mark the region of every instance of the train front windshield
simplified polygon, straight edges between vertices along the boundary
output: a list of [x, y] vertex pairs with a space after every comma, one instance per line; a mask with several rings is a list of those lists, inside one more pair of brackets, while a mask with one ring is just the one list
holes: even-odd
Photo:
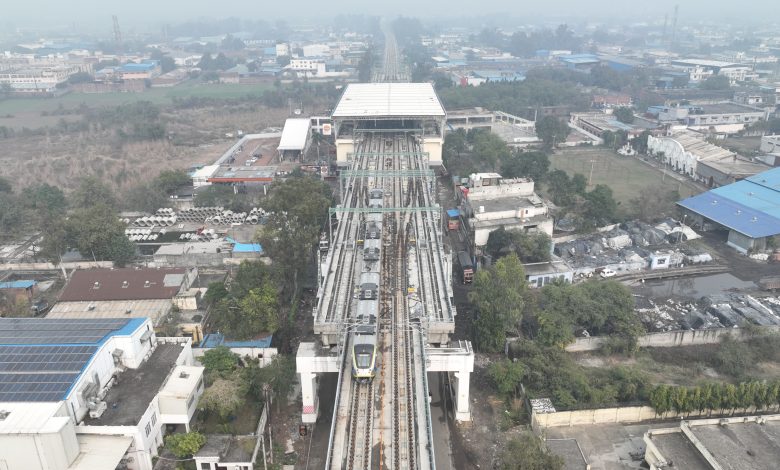
[[370, 367], [372, 354], [368, 353], [358, 353], [356, 357], [356, 361], [358, 369], [366, 369]]

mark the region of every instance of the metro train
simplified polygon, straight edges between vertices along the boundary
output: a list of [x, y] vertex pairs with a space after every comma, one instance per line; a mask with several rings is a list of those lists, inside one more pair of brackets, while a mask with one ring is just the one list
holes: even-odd
[[[357, 323], [353, 333], [352, 360], [352, 370], [353, 378], [360, 382], [366, 382], [372, 380], [376, 372], [377, 338], [377, 321], [379, 310], [379, 295], [382, 241], [382, 211], [368, 211], [365, 220], [363, 250], [362, 269], [359, 280], [359, 291], [355, 318]], [[376, 209], [383, 207], [384, 191], [380, 188], [374, 188], [369, 191], [368, 207]]]

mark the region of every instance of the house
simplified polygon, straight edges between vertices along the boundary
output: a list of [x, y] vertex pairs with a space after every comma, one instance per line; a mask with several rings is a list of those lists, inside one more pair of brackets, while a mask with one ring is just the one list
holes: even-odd
[[167, 425], [189, 424], [203, 390], [201, 380], [188, 382], [190, 388], [179, 387], [172, 393], [166, 392], [183, 372], [201, 378], [204, 367], [195, 366], [189, 338], [157, 338], [147, 318], [119, 318], [94, 320], [44, 319], [0, 319], [0, 363], [11, 365], [0, 372], [0, 460], [6, 470], [67, 470], [115, 468], [121, 466], [130, 470], [152, 470], [152, 458], [162, 444]]
[[521, 229], [528, 232], [544, 232], [551, 237], [553, 229], [553, 220], [549, 213], [548, 207], [534, 191], [534, 181], [527, 178], [518, 178], [506, 179], [496, 173], [477, 173], [469, 176], [467, 185], [462, 187], [460, 193], [461, 205], [460, 209], [466, 221], [466, 228], [471, 237], [471, 242], [474, 248], [486, 246], [490, 232], [502, 227], [509, 229]]

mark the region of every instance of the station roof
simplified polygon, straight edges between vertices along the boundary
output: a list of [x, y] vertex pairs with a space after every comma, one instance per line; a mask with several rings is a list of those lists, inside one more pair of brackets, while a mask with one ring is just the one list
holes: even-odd
[[714, 189], [678, 202], [680, 206], [714, 221], [719, 224], [743, 234], [751, 238], [760, 238], [780, 234], [780, 168], [774, 168], [731, 184]]
[[445, 117], [445, 111], [431, 83], [365, 83], [363, 84], [349, 84], [340, 99], [332, 114], [332, 118], [400, 117], [423, 117], [434, 116]]
[[302, 151], [306, 146], [307, 141], [311, 124], [309, 118], [298, 119], [292, 118], [286, 120], [278, 148], [279, 151], [292, 150]]

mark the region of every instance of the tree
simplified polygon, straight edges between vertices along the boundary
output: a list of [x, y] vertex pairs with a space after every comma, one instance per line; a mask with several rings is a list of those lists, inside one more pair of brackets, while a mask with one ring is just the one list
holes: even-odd
[[596, 187], [585, 195], [586, 205], [584, 216], [588, 221], [598, 225], [614, 221], [616, 217], [618, 203], [614, 199], [612, 191], [610, 187], [599, 183]]
[[614, 111], [614, 115], [617, 120], [623, 123], [629, 124], [633, 123], [635, 118], [633, 112], [630, 108], [626, 107], [620, 107]]
[[548, 171], [550, 166], [550, 161], [548, 157], [545, 153], [536, 151], [530, 152], [515, 152], [503, 161], [501, 167], [501, 173], [504, 178], [509, 178], [524, 177], [529, 178], [536, 182], [541, 182], [544, 178]]
[[536, 121], [536, 132], [539, 138], [543, 141], [545, 146], [549, 148], [555, 147], [558, 144], [565, 141], [569, 133], [569, 128], [567, 124], [554, 116], [544, 116]]
[[218, 302], [227, 297], [229, 293], [225, 286], [224, 282], [211, 282], [208, 286], [207, 290], [203, 298], [207, 305], [213, 305]]
[[490, 233], [486, 247], [486, 252], [490, 254], [494, 259], [498, 259], [503, 255], [513, 252], [520, 258], [523, 263], [531, 263], [549, 261], [551, 248], [551, 238], [542, 232], [528, 233], [520, 229], [506, 230], [502, 227]]
[[521, 320], [527, 291], [527, 284], [523, 267], [517, 255], [513, 253], [502, 258], [489, 269], [477, 272], [474, 282], [474, 288], [468, 296], [474, 305], [477, 312], [477, 318], [475, 322], [477, 343], [484, 352], [495, 352], [503, 349], [507, 331], [516, 329]]
[[89, 73], [83, 72], [78, 72], [68, 77], [67, 84], [75, 84], [93, 82], [93, 77]]
[[28, 206], [36, 215], [41, 222], [48, 220], [58, 215], [62, 215], [67, 207], [67, 200], [62, 190], [46, 183], [40, 183], [29, 186], [23, 190], [24, 198]]
[[199, 407], [208, 411], [217, 413], [221, 418], [225, 419], [233, 415], [240, 408], [244, 401], [244, 396], [246, 392], [242, 382], [236, 378], [220, 378], [215, 379], [210, 386], [206, 388], [200, 399]]
[[275, 287], [270, 281], [265, 281], [260, 287], [250, 290], [245, 297], [241, 299], [240, 304], [243, 315], [243, 328], [248, 336], [263, 332], [274, 333], [279, 327], [278, 293]]
[[266, 211], [272, 213], [258, 238], [281, 275], [282, 288], [290, 294], [289, 299], [297, 292], [299, 276], [305, 271], [312, 258], [312, 248], [319, 238], [320, 233], [329, 217], [328, 209], [332, 201], [331, 189], [324, 182], [308, 177], [298, 177], [275, 183], [271, 186], [271, 194], [264, 206]]
[[517, 437], [510, 439], [507, 443], [506, 448], [501, 457], [501, 463], [500, 468], [504, 470], [563, 470], [564, 466], [564, 462], [561, 457], [550, 453], [545, 449], [540, 439], [530, 432], [524, 432]]
[[679, 192], [675, 190], [669, 191], [662, 187], [654, 186], [647, 186], [640, 189], [637, 197], [629, 201], [633, 216], [641, 220], [650, 221], [672, 215], [676, 212], [675, 204], [680, 198]]
[[524, 368], [522, 363], [518, 362], [514, 362], [508, 359], [503, 360], [491, 364], [488, 369], [488, 374], [496, 386], [500, 394], [507, 396], [512, 395], [512, 397], [516, 397], [517, 388], [524, 375]]
[[228, 375], [238, 368], [238, 356], [225, 346], [219, 346], [215, 348], [207, 350], [199, 360], [207, 371], [211, 371], [223, 375]]
[[112, 254], [116, 253], [123, 255], [124, 245], [120, 238], [127, 239], [124, 235], [124, 225], [118, 220], [116, 212], [111, 208], [102, 204], [97, 204], [91, 207], [75, 209], [67, 221], [68, 238], [84, 257], [103, 259], [112, 259]]
[[186, 433], [179, 433], [167, 435], [164, 440], [166, 448], [172, 452], [177, 458], [185, 458], [190, 457], [197, 452], [206, 442], [206, 437], [202, 434], [198, 432], [190, 432]]
[[730, 80], [727, 76], [721, 75], [714, 75], [709, 77], [700, 84], [700, 88], [706, 90], [726, 90], [730, 89]]
[[111, 208], [116, 207], [116, 200], [112, 190], [99, 179], [93, 176], [88, 176], [81, 180], [78, 187], [71, 196], [71, 200], [73, 207], [83, 209], [92, 207], [99, 204]]

